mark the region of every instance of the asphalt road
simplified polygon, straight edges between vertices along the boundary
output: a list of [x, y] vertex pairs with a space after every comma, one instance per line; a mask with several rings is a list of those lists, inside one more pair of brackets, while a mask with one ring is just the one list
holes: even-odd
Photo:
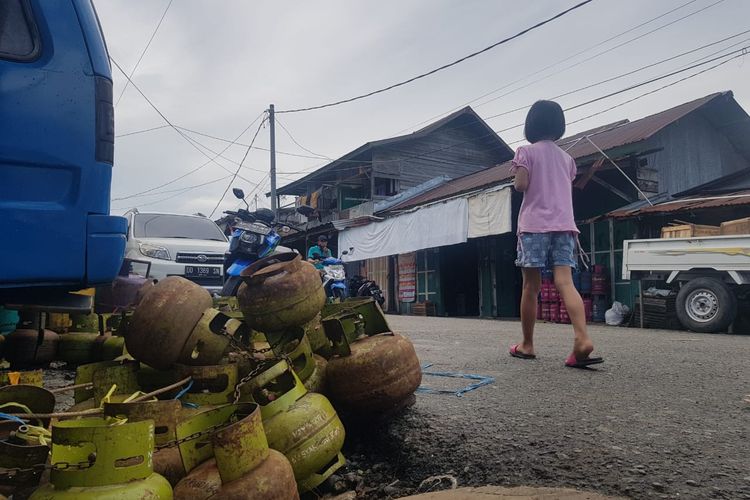
[[[456, 478], [459, 486], [514, 485], [567, 487], [636, 498], [750, 498], [750, 405], [742, 400], [750, 391], [750, 336], [708, 335], [681, 332], [591, 327], [596, 350], [607, 361], [596, 370], [567, 369], [562, 365], [572, 346], [570, 326], [538, 324], [536, 347], [538, 360], [526, 361], [508, 357], [507, 346], [519, 340], [519, 323], [484, 320], [406, 317], [389, 317], [392, 329], [411, 338], [422, 363], [433, 363], [431, 370], [469, 373], [494, 377], [494, 383], [461, 396], [420, 394], [415, 405], [378, 432], [353, 430], [348, 445], [350, 479], [364, 484], [370, 496], [395, 496], [420, 491], [420, 482], [432, 476], [447, 474]], [[423, 385], [438, 388], [459, 388], [470, 381], [424, 376]], [[421, 491], [436, 483], [437, 479], [424, 484]], [[449, 479], [442, 480], [442, 487], [449, 486]]]

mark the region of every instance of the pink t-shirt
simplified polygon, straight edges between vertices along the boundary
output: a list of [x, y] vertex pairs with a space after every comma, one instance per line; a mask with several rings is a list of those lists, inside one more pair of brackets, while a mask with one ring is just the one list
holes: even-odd
[[519, 147], [512, 162], [512, 172], [524, 167], [529, 173], [529, 184], [524, 194], [518, 220], [518, 233], [578, 232], [574, 218], [572, 196], [572, 183], [576, 176], [577, 169], [574, 159], [552, 141], [545, 140], [529, 145]]

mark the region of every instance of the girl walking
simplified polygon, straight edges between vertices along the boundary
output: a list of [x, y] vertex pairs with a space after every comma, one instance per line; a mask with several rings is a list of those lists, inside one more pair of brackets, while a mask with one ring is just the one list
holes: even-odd
[[573, 284], [572, 269], [576, 267], [576, 252], [578, 245], [578, 231], [574, 219], [572, 196], [572, 183], [576, 175], [576, 164], [572, 157], [554, 143], [564, 135], [565, 121], [563, 110], [558, 103], [550, 101], [538, 101], [529, 110], [525, 123], [525, 136], [530, 145], [519, 147], [513, 160], [514, 184], [516, 190], [524, 193], [518, 220], [518, 257], [515, 265], [522, 268], [523, 288], [521, 303], [521, 321], [523, 341], [510, 347], [510, 356], [523, 359], [532, 359], [536, 358], [533, 340], [534, 329], [537, 313], [537, 300], [541, 286], [541, 270], [550, 265], [553, 269], [555, 284], [568, 312], [575, 333], [572, 352], [565, 361], [567, 367], [582, 368], [603, 362], [603, 358], [591, 356], [594, 346], [588, 334], [583, 300]]

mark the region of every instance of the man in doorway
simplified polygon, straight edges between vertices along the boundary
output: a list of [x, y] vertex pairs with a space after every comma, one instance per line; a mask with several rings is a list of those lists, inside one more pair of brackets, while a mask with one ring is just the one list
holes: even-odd
[[320, 235], [317, 240], [317, 245], [311, 247], [308, 252], [307, 259], [314, 264], [317, 269], [323, 269], [322, 261], [327, 258], [332, 257], [332, 253], [328, 246], [328, 238], [324, 235]]

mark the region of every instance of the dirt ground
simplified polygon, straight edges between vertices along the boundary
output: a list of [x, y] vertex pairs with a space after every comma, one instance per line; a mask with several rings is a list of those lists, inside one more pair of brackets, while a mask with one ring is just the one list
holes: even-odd
[[[411, 337], [423, 364], [432, 363], [430, 370], [468, 373], [495, 377], [494, 383], [457, 397], [453, 395], [419, 394], [415, 405], [381, 429], [347, 423], [347, 469], [333, 478], [332, 485], [338, 491], [356, 490], [364, 498], [390, 498], [460, 486], [490, 485], [563, 487], [635, 498], [750, 498], [750, 405], [742, 400], [750, 391], [750, 336], [710, 335], [680, 332], [594, 327], [592, 332], [598, 353], [607, 360], [598, 370], [576, 370], [562, 367], [572, 341], [569, 326], [539, 325], [536, 344], [538, 359], [530, 362], [509, 357], [506, 348], [519, 337], [518, 323], [467, 319], [389, 317], [392, 329]], [[423, 386], [457, 389], [470, 381], [424, 376]]]

